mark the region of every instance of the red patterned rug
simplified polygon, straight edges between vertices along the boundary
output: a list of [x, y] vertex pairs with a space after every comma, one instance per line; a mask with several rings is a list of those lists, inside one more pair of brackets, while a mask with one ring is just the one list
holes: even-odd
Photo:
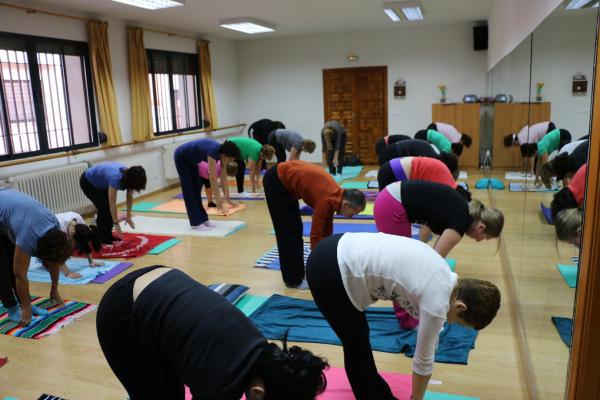
[[92, 255], [95, 258], [132, 258], [142, 256], [144, 255], [157, 246], [175, 237], [169, 236], [130, 233], [124, 233], [122, 239], [122, 240], [113, 242], [113, 244], [109, 245], [105, 244], [99, 253], [93, 252]]

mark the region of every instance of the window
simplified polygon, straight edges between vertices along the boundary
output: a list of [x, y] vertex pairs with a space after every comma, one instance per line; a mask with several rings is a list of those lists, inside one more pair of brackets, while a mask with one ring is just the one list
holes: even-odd
[[98, 145], [87, 43], [4, 33], [0, 33], [0, 160], [27, 157]]
[[200, 129], [204, 127], [201, 111], [201, 103], [199, 93], [199, 73], [196, 54], [179, 53], [153, 50], [147, 50], [149, 70], [149, 77], [150, 93], [152, 100], [152, 112], [154, 133], [158, 135], [181, 132], [188, 130]]

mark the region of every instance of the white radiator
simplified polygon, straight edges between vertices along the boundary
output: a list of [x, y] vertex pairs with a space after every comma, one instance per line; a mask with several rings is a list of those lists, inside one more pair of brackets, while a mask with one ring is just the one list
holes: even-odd
[[180, 142], [169, 144], [162, 147], [162, 157], [164, 169], [165, 177], [168, 180], [178, 180], [178, 174], [175, 166], [174, 159], [174, 153], [177, 147], [179, 147], [182, 143]]
[[9, 185], [14, 189], [30, 195], [38, 200], [54, 213], [73, 211], [81, 213], [88, 212], [91, 208], [92, 204], [82, 191], [79, 184], [80, 175], [88, 168], [87, 162], [73, 165], [54, 169], [33, 172], [15, 176], [8, 178]]

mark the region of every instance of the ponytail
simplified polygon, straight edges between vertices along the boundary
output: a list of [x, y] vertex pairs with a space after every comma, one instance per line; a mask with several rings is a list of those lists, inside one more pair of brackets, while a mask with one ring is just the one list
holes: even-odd
[[305, 400], [312, 400], [325, 391], [327, 384], [324, 370], [329, 367], [327, 361], [297, 346], [287, 347], [287, 339], [288, 333], [286, 332], [282, 341], [283, 349], [271, 342], [265, 345], [260, 356], [253, 366], [249, 377], [250, 379], [259, 378], [265, 383], [265, 400], [282, 399]]
[[486, 226], [485, 231], [488, 236], [495, 238], [499, 237], [502, 231], [504, 223], [504, 216], [500, 210], [492, 208], [486, 208], [484, 204], [477, 200], [474, 199], [469, 202], [469, 214], [473, 220], [480, 220]]

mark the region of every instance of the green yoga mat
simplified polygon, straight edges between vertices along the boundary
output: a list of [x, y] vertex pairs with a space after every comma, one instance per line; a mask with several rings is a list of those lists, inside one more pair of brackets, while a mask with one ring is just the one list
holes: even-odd
[[139, 212], [153, 212], [152, 209], [157, 206], [161, 204], [161, 202], [153, 202], [141, 201], [143, 202], [138, 202], [132, 205], [132, 211]]
[[457, 264], [457, 261], [455, 259], [447, 258], [446, 257], [446, 262], [447, 262], [451, 270], [454, 272]]
[[261, 306], [268, 298], [267, 296], [258, 296], [246, 294], [240, 298], [235, 302], [235, 306], [243, 312], [247, 316], [249, 316]]
[[368, 187], [368, 182], [351, 181], [349, 182], [342, 183], [341, 187], [344, 189], [367, 189]]
[[577, 279], [578, 267], [575, 265], [569, 265], [557, 264], [557, 268], [567, 284], [571, 288], [576, 288], [577, 284]]
[[157, 246], [148, 252], [148, 254], [158, 255], [176, 245], [182, 242], [182, 240], [175, 238], [171, 239], [170, 239], [163, 243]]
[[479, 400], [479, 398], [474, 397], [470, 397], [458, 395], [433, 392], [431, 392], [427, 391], [425, 395], [424, 400]]

